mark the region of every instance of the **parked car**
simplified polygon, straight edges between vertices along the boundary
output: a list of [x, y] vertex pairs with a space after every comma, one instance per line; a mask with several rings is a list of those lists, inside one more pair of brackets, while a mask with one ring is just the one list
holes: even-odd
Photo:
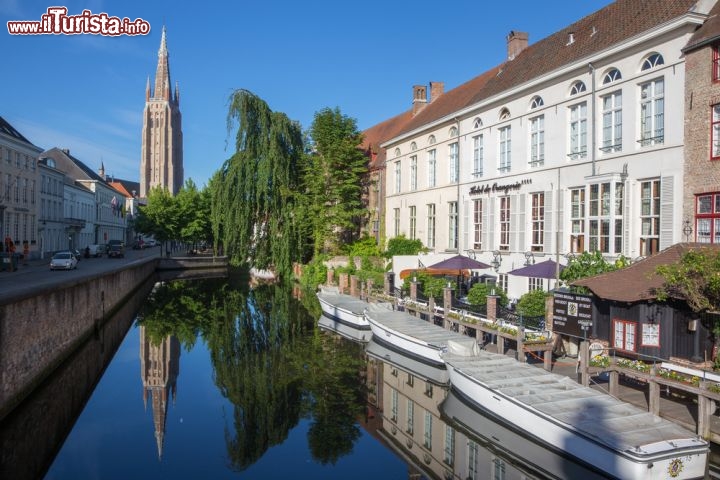
[[75, 258], [78, 262], [81, 260], [82, 255], [80, 251], [76, 249], [71, 249], [70, 252]]
[[102, 256], [102, 254], [106, 252], [105, 247], [104, 245], [96, 244], [92, 244], [87, 247], [88, 251], [88, 254], [93, 257], [98, 257]]
[[71, 270], [77, 268], [78, 261], [71, 251], [65, 251], [56, 253], [51, 259], [50, 264], [50, 270], [59, 270], [57, 269]]
[[109, 258], [120, 257], [124, 257], [125, 251], [125, 249], [124, 244], [120, 243], [119, 244], [115, 243], [116, 244], [109, 244], [108, 256]]

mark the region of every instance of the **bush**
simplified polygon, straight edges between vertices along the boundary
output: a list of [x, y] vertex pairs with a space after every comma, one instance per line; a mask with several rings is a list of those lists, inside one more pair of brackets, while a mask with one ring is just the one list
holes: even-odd
[[495, 285], [483, 283], [477, 283], [471, 287], [467, 295], [468, 301], [471, 305], [478, 305], [482, 306], [487, 304], [487, 297], [494, 289], [495, 295], [499, 296], [498, 303], [501, 306], [506, 307], [509, 302], [507, 295], [502, 289], [495, 286]]
[[311, 260], [308, 264], [303, 267], [303, 274], [300, 283], [304, 286], [312, 289], [316, 289], [318, 285], [325, 283], [327, 278], [327, 267], [323, 264], [327, 256], [319, 255]]
[[545, 305], [546, 293], [542, 290], [533, 290], [521, 296], [516, 306], [517, 312], [521, 315], [528, 317], [534, 317], [545, 316], [545, 311], [546, 303]]

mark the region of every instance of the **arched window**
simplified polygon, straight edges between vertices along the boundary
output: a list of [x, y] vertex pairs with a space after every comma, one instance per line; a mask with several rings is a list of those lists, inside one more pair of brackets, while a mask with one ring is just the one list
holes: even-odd
[[410, 146], [411, 151], [413, 151], [417, 150], [417, 146], [416, 142], [413, 141]]
[[436, 142], [435, 136], [434, 135], [430, 135], [428, 139], [428, 144], [431, 145], [435, 144]]
[[399, 157], [401, 153], [400, 149], [398, 148], [396, 148], [394, 152], [394, 156], [397, 157]]
[[478, 117], [479, 118], [475, 118], [473, 122], [473, 129], [477, 129], [482, 127], [482, 122], [480, 118]]
[[540, 96], [535, 96], [531, 101], [530, 105], [530, 109], [536, 109], [544, 105], [544, 102]]
[[577, 81], [572, 84], [570, 91], [570, 96], [572, 96], [577, 95], [586, 91], [586, 87], [583, 81]]
[[449, 136], [452, 137], [456, 137], [458, 133], [458, 129], [455, 127], [451, 127], [449, 131]]
[[621, 74], [619, 70], [615, 68], [612, 68], [607, 72], [603, 78], [602, 83], [604, 85], [620, 80], [622, 78]]
[[648, 70], [664, 64], [664, 60], [662, 56], [658, 53], [653, 53], [644, 59], [642, 63], [641, 70], [642, 71]]
[[499, 115], [499, 119], [502, 120], [500, 121], [509, 119], [511, 115], [510, 114], [509, 109], [508, 109], [505, 107], [504, 107], [500, 110]]

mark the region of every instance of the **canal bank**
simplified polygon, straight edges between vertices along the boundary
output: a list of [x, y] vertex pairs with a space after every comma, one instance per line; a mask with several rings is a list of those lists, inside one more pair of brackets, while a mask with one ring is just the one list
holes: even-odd
[[59, 284], [37, 288], [28, 288], [25, 294], [4, 302], [0, 307], [0, 403], [0, 421], [39, 384], [92, 335], [98, 331], [124, 300], [156, 272], [158, 258], [148, 257], [106, 272], [80, 277], [68, 278]]

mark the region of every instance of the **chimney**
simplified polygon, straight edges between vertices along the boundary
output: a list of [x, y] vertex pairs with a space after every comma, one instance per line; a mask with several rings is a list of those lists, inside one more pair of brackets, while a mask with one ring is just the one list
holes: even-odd
[[413, 85], [413, 95], [412, 110], [413, 116], [420, 112], [427, 104], [427, 87], [423, 85]]
[[68, 155], [70, 154], [70, 150], [67, 148], [62, 148], [61, 150], [64, 154]]
[[512, 60], [524, 50], [528, 45], [528, 33], [524, 32], [519, 32], [511, 31], [506, 38], [507, 42], [508, 60]]
[[440, 96], [444, 93], [444, 82], [430, 82], [430, 103], [434, 102]]

